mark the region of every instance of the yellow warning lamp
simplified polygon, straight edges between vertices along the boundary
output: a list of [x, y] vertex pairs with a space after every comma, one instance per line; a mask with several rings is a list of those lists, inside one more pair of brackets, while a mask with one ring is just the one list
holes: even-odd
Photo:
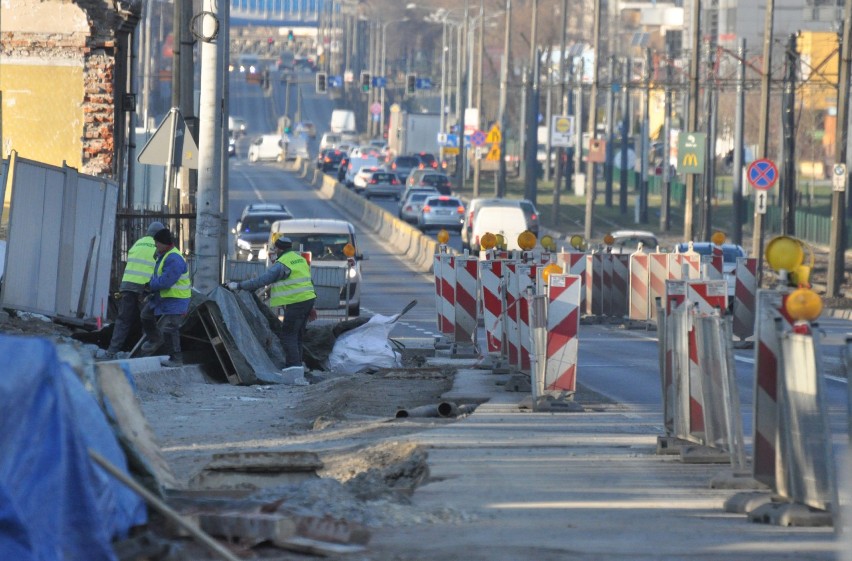
[[723, 245], [726, 239], [725, 232], [717, 231], [712, 234], [711, 238], [711, 242], [716, 245], [719, 246]]
[[532, 250], [535, 246], [537, 241], [536, 237], [533, 233], [527, 230], [519, 234], [517, 242], [519, 247], [524, 251], [528, 251]]
[[809, 277], [814, 265], [815, 258], [812, 247], [804, 241], [799, 240], [803, 248], [807, 248], [809, 255], [809, 265], [801, 264], [794, 270], [790, 273], [790, 280], [792, 285], [802, 287], [810, 287]]
[[564, 270], [561, 266], [555, 263], [550, 263], [543, 268], [542, 274], [542, 278], [545, 284], [549, 284], [549, 278], [551, 274], [563, 274]]
[[608, 233], [604, 236], [603, 241], [605, 245], [610, 246], [614, 243], [615, 239], [612, 235]]
[[500, 248], [501, 250], [505, 250], [507, 246], [505, 238], [502, 234], [496, 234], [495, 238], [496, 238], [496, 247]]
[[798, 288], [788, 295], [785, 304], [785, 308], [792, 319], [796, 321], [814, 321], [820, 316], [823, 306], [822, 300], [814, 291], [809, 288]]
[[541, 238], [540, 242], [542, 247], [547, 250], [552, 251], [556, 249], [556, 245], [551, 235], [546, 235]]
[[585, 239], [580, 235], [576, 234], [570, 237], [570, 245], [575, 249], [579, 251], [584, 251], [586, 247]]
[[355, 247], [351, 243], [347, 243], [343, 248], [342, 250], [344, 255], [348, 258], [350, 258], [354, 257], [355, 253]]
[[487, 251], [493, 249], [497, 244], [497, 237], [493, 233], [487, 232], [481, 237], [480, 244], [481, 248]]
[[439, 243], [442, 244], [447, 244], [449, 240], [450, 236], [448, 231], [445, 229], [441, 229], [436, 236]]
[[773, 270], [777, 271], [784, 270], [788, 272], [794, 271], [804, 261], [804, 251], [801, 242], [794, 238], [787, 236], [778, 236], [771, 240], [767, 245], [765, 249], [765, 257], [767, 262]]

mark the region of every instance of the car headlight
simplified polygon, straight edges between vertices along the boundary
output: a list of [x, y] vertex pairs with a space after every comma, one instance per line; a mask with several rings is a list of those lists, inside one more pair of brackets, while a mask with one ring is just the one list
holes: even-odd
[[267, 249], [264, 245], [258, 252], [258, 260], [262, 260], [260, 261], [266, 260], [268, 255]]
[[250, 250], [251, 249], [251, 245], [250, 244], [247, 240], [239, 239], [238, 241], [237, 239], [237, 244], [238, 248], [246, 250]]
[[357, 272], [355, 267], [350, 267], [349, 270], [348, 275], [351, 280], [354, 280], [357, 276]]

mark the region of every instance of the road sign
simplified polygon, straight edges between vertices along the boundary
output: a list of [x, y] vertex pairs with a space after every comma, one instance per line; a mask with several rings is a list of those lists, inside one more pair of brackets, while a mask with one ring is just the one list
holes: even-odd
[[499, 162], [501, 156], [500, 147], [498, 143], [493, 143], [486, 157], [486, 161], [492, 161]]
[[681, 133], [678, 137], [678, 172], [682, 174], [702, 174], [704, 171], [705, 149], [706, 143], [706, 133], [689, 132], [687, 133]]
[[336, 88], [341, 88], [343, 84], [343, 76], [334, 75], [332, 76], [328, 76], [327, 81], [329, 87]]
[[382, 105], [378, 102], [374, 102], [374, 103], [370, 105], [370, 113], [373, 115], [380, 115], [382, 111]]
[[480, 160], [483, 156], [484, 150], [482, 146], [476, 146], [475, 149], [475, 159]]
[[753, 161], [747, 168], [747, 176], [749, 184], [756, 190], [769, 190], [774, 186], [778, 178], [778, 169], [772, 160], [761, 158]]
[[346, 83], [352, 83], [354, 80], [354, 73], [350, 70], [346, 70], [343, 75], [344, 81]]
[[590, 142], [588, 154], [588, 161], [595, 163], [604, 163], [606, 160], [606, 141], [602, 139], [592, 139]]
[[833, 166], [832, 182], [834, 191], [842, 192], [846, 190], [847, 178], [847, 168], [845, 164], [838, 163]]
[[422, 89], [427, 90], [432, 88], [431, 78], [417, 78], [415, 84], [417, 89]]
[[460, 151], [458, 147], [445, 146], [443, 150], [443, 154], [446, 155], [458, 155]]
[[[489, 131], [484, 142], [493, 144], [501, 142], [502, 135], [498, 125], [496, 123]], [[497, 158], [499, 161], [499, 152]]]
[[439, 146], [446, 146], [447, 140], [447, 134], [442, 132], [438, 132], [440, 133], [437, 133], [437, 142]]
[[[198, 148], [179, 111], [172, 109], [158, 127], [153, 135], [142, 148], [137, 158], [138, 162], [143, 164], [169, 166], [181, 166], [193, 169], [198, 169]], [[173, 162], [169, 163], [169, 153], [173, 142]]]
[[756, 200], [755, 201], [755, 212], [760, 215], [766, 214], [767, 208], [767, 202], [768, 194], [766, 190], [756, 190], [755, 193]]
[[450, 147], [459, 148], [459, 138], [457, 134], [446, 134], [446, 146]]
[[568, 147], [570, 144], [574, 135], [574, 120], [573, 116], [553, 116], [551, 124], [551, 145], [555, 147]]
[[372, 86], [378, 88], [385, 88], [387, 85], [387, 78], [384, 76], [374, 76], [372, 79]]
[[476, 130], [470, 137], [470, 141], [474, 146], [479, 147], [483, 146], [486, 142], [486, 133], [480, 130]]

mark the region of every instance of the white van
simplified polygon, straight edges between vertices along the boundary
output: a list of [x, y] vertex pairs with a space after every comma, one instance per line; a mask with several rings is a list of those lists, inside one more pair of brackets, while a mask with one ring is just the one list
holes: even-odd
[[476, 253], [480, 251], [480, 239], [485, 233], [502, 234], [506, 242], [508, 250], [519, 250], [518, 241], [518, 236], [528, 229], [526, 217], [523, 210], [518, 206], [482, 206], [476, 212], [469, 242], [471, 250]]
[[248, 158], [250, 162], [255, 162], [263, 160], [283, 161], [285, 157], [283, 140], [281, 134], [264, 134], [253, 139], [248, 151]]
[[340, 133], [344, 131], [352, 131], [356, 130], [356, 124], [354, 111], [342, 109], [336, 109], [332, 111], [330, 122], [330, 131], [334, 133]]
[[[312, 279], [317, 290], [324, 292], [318, 285], [323, 284], [323, 278], [332, 276], [323, 274], [323, 270], [344, 269], [349, 283], [349, 293], [347, 298], [342, 285], [339, 292], [339, 300], [332, 298], [335, 304], [329, 305], [328, 298], [321, 298], [319, 291], [317, 305], [318, 309], [342, 309], [348, 305], [348, 316], [356, 316], [360, 315], [361, 269], [361, 260], [365, 258], [358, 250], [354, 227], [351, 223], [342, 220], [324, 219], [292, 219], [276, 221], [271, 225], [269, 240], [270, 246], [279, 236], [286, 236], [292, 240], [294, 249], [311, 253]], [[356, 249], [355, 257], [347, 258], [343, 252], [344, 246], [350, 242]]]

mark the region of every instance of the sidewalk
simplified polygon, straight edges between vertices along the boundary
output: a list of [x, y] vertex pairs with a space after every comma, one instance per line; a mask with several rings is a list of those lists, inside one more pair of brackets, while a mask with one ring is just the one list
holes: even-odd
[[370, 560], [401, 559], [391, 555], [409, 544], [408, 560], [458, 559], [491, 561], [544, 560], [743, 560], [835, 560], [837, 542], [832, 528], [787, 528], [751, 523], [745, 515], [724, 513], [723, 503], [737, 491], [708, 489], [709, 480], [729, 467], [724, 465], [686, 465], [676, 456], [656, 456], [656, 437], [662, 433], [659, 411], [628, 411], [608, 404], [582, 413], [535, 413], [519, 410], [518, 405], [529, 393], [507, 393], [499, 383], [506, 378], [481, 370], [459, 369], [453, 390], [443, 398], [460, 402], [488, 399], [467, 419], [411, 437], [429, 450], [430, 482], [418, 488], [411, 501], [426, 512], [444, 508], [454, 522], [375, 530], [370, 543]]

